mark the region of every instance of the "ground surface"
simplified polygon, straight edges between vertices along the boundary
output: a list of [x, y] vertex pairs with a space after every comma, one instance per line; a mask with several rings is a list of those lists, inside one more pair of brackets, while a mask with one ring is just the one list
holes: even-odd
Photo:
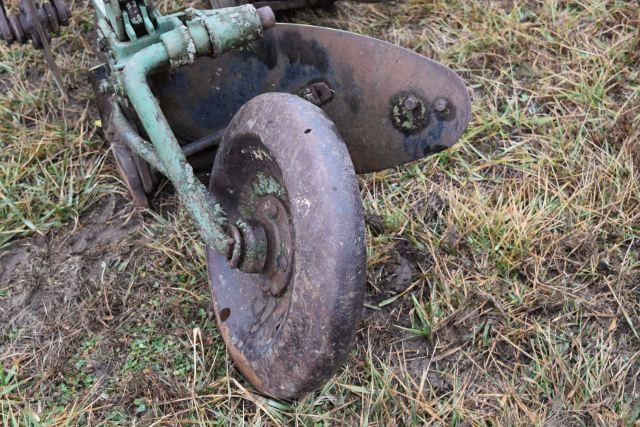
[[84, 73], [95, 63], [85, 36], [90, 26], [88, 12], [78, 13], [71, 28], [53, 44], [73, 101], [65, 105], [59, 97], [39, 53], [28, 47], [0, 47], [0, 412], [4, 425], [95, 424], [221, 424], [241, 422], [262, 424], [477, 425], [633, 425], [640, 415], [640, 117], [640, 8], [635, 0], [449, 1], [434, 0], [378, 5], [339, 4], [335, 11], [298, 13], [292, 19], [351, 30], [389, 40], [442, 62], [463, 76], [473, 94], [473, 119], [461, 143], [451, 151], [393, 171], [361, 178], [368, 228], [368, 277], [366, 303], [356, 345], [338, 376], [323, 389], [296, 403], [277, 401], [257, 395], [232, 366], [212, 320], [202, 245], [168, 185], [154, 200], [157, 212], [137, 210], [130, 205], [105, 145]]

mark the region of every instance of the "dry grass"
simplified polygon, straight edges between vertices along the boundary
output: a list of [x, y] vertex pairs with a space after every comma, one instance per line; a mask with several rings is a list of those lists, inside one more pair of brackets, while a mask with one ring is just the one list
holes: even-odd
[[29, 48], [0, 48], [0, 174], [0, 243], [10, 255], [21, 256], [32, 266], [4, 283], [0, 265], [0, 412], [5, 425], [88, 424], [207, 424], [518, 425], [637, 425], [640, 412], [640, 106], [640, 8], [635, 0], [439, 1], [381, 5], [340, 4], [335, 12], [300, 12], [291, 18], [372, 35], [413, 49], [456, 69], [472, 89], [474, 118], [461, 143], [452, 150], [400, 169], [363, 177], [361, 182], [368, 223], [368, 294], [358, 342], [343, 371], [323, 389], [298, 402], [279, 402], [257, 395], [233, 367], [207, 311], [209, 302], [202, 245], [169, 190], [156, 198], [161, 214], [135, 211], [115, 193], [124, 193], [100, 138], [83, 73], [93, 61], [81, 32], [89, 28], [86, 15], [55, 44], [74, 103], [63, 105], [49, 80], [42, 81], [43, 59]]

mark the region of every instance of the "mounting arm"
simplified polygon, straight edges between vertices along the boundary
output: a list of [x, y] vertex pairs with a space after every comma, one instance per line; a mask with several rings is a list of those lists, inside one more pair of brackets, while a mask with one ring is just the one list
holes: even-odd
[[[235, 8], [204, 13], [191, 9], [184, 12], [188, 19], [185, 24], [160, 36], [161, 42], [146, 47], [134, 54], [129, 60], [123, 70], [124, 91], [136, 112], [156, 151], [167, 177], [173, 182], [179, 195], [201, 233], [206, 244], [225, 256], [230, 256], [235, 242], [227, 232], [228, 221], [221, 206], [196, 177], [183, 152], [173, 132], [147, 82], [147, 75], [170, 66], [177, 67], [194, 62], [197, 56], [208, 55], [217, 56], [255, 40], [262, 36], [263, 29], [274, 24], [273, 14], [269, 9], [258, 11], [252, 6], [243, 6]], [[138, 152], [144, 159], [146, 153]]]

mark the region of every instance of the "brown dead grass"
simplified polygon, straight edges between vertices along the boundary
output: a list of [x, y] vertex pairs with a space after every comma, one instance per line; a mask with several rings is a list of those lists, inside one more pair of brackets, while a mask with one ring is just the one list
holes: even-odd
[[[257, 395], [233, 368], [208, 313], [209, 298], [202, 245], [169, 191], [155, 200], [163, 215], [136, 211], [110, 192], [124, 193], [100, 139], [83, 73], [93, 61], [81, 36], [89, 21], [80, 17], [55, 45], [75, 102], [63, 106], [50, 82], [41, 83], [43, 60], [29, 48], [0, 48], [0, 71], [5, 94], [0, 97], [0, 214], [0, 243], [9, 246], [0, 259], [0, 361], [0, 411], [5, 424], [175, 424], [550, 425], [634, 425], [640, 414], [640, 321], [640, 150], [640, 9], [635, 1], [414, 1], [385, 5], [339, 4], [335, 11], [299, 12], [289, 19], [351, 30], [400, 44], [446, 64], [462, 75], [473, 93], [475, 116], [461, 143], [452, 150], [399, 169], [361, 178], [368, 227], [368, 293], [358, 342], [343, 371], [323, 389], [298, 402], [279, 402]], [[24, 266], [6, 273], [9, 257]], [[160, 2], [164, 8], [178, 7], [178, 3]], [[64, 213], [54, 216], [62, 202]]]

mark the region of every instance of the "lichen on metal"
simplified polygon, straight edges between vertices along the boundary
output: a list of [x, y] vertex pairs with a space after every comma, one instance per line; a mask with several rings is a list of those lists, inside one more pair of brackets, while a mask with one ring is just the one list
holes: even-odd
[[242, 251], [241, 260], [239, 266], [240, 270], [247, 273], [260, 273], [264, 268], [267, 256], [267, 240], [263, 226], [259, 223], [253, 221], [250, 223], [242, 218], [238, 218], [235, 223], [242, 236]]
[[397, 128], [403, 132], [410, 133], [418, 131], [422, 129], [427, 125], [428, 119], [428, 113], [427, 108], [423, 100], [412, 94], [405, 94], [399, 96], [393, 101], [391, 110], [394, 124]]
[[264, 196], [271, 194], [275, 195], [281, 198], [285, 198], [286, 194], [284, 189], [277, 180], [270, 176], [262, 172], [258, 172], [253, 182], [252, 189], [252, 199], [257, 199]]
[[193, 63], [196, 58], [196, 45], [187, 27], [183, 26], [180, 26], [173, 31], [163, 34], [161, 38], [163, 44], [168, 53], [170, 60], [170, 64], [172, 68], [176, 68]]
[[263, 33], [263, 28], [258, 14], [255, 8], [251, 5], [244, 5], [239, 7], [215, 10], [204, 12], [208, 15], [205, 20], [205, 24], [208, 30], [214, 49], [214, 55], [217, 56], [223, 53], [245, 45], [261, 37]]

